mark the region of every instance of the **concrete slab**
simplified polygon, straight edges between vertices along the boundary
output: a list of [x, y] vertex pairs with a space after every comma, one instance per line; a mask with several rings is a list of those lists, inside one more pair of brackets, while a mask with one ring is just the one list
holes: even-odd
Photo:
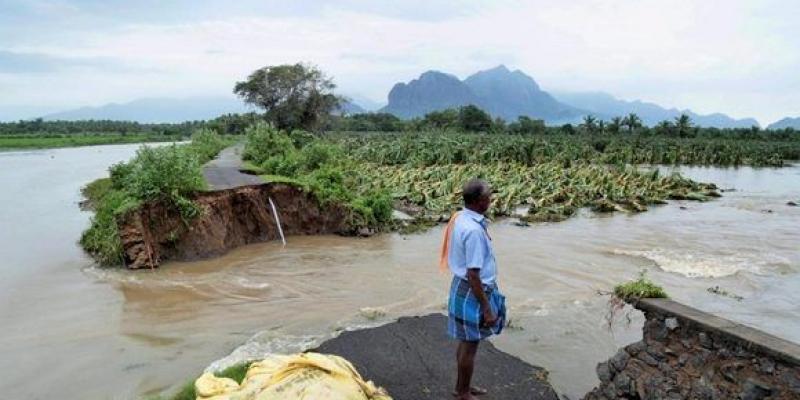
[[244, 146], [243, 144], [238, 144], [222, 150], [215, 159], [207, 163], [203, 168], [203, 175], [211, 190], [221, 190], [266, 183], [260, 177], [240, 172], [243, 164], [241, 157]]
[[[432, 314], [424, 317], [408, 317], [380, 327], [343, 333], [338, 337], [324, 343], [315, 351], [340, 355], [351, 361], [364, 377], [387, 389], [394, 400], [451, 399], [456, 377], [455, 354], [457, 343], [446, 335], [446, 317], [440, 314]], [[474, 384], [488, 389], [490, 393], [480, 399], [505, 400], [538, 399], [557, 400], [558, 396], [547, 380], [547, 372], [543, 368], [530, 365], [515, 357], [498, 350], [489, 342], [484, 342], [479, 347], [474, 380]]]

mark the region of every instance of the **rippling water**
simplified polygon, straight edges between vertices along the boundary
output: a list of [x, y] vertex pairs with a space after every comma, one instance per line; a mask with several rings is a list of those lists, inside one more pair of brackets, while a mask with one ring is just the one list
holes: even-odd
[[[441, 228], [417, 236], [382, 235], [364, 240], [331, 236], [288, 238], [288, 246], [268, 242], [239, 248], [220, 258], [190, 263], [169, 263], [159, 270], [135, 272], [97, 269], [75, 244], [90, 215], [77, 210], [80, 186], [101, 175], [109, 164], [130, 157], [137, 146], [104, 146], [36, 152], [0, 153], [0, 182], [13, 189], [0, 193], [2, 272], [0, 321], [5, 330], [0, 331], [0, 392], [20, 398], [130, 398], [172, 389], [208, 366], [219, 367], [268, 352], [298, 351], [313, 346], [343, 330], [378, 325], [401, 316], [443, 311], [449, 277], [438, 274], [435, 261]], [[586, 212], [566, 222], [521, 228], [501, 220], [491, 226], [500, 269], [500, 283], [508, 298], [512, 327], [493, 341], [497, 346], [532, 363], [547, 367], [558, 390], [576, 399], [595, 384], [594, 364], [611, 356], [619, 346], [639, 339], [642, 319], [636, 311], [615, 320], [610, 331], [606, 320], [607, 298], [598, 294], [620, 281], [636, 277], [642, 267], [676, 299], [800, 343], [800, 277], [800, 208], [786, 206], [788, 200], [800, 200], [800, 167], [778, 169], [679, 168], [683, 174], [735, 190], [710, 203], [673, 202], [641, 214], [596, 215]], [[707, 291], [713, 285], [743, 298], [742, 302]]]

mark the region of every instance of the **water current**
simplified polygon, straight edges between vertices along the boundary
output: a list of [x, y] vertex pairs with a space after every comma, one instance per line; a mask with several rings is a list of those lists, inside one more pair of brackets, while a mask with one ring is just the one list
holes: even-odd
[[[383, 324], [401, 316], [443, 312], [449, 278], [438, 273], [435, 263], [442, 227], [414, 235], [386, 234], [364, 239], [333, 236], [289, 237], [286, 247], [277, 242], [248, 245], [211, 260], [168, 263], [158, 270], [133, 272], [97, 268], [76, 244], [92, 213], [79, 210], [80, 187], [106, 173], [107, 166], [132, 157], [137, 145], [124, 145], [0, 153], [0, 269], [0, 392], [9, 398], [128, 399], [172, 390], [208, 367], [216, 368], [265, 353], [300, 351], [346, 330]], [[676, 170], [694, 179], [713, 182], [727, 190], [721, 199], [705, 203], [677, 201], [639, 214], [597, 215], [586, 211], [565, 222], [518, 227], [509, 220], [494, 221], [491, 228], [500, 271], [500, 285], [508, 298], [512, 327], [492, 341], [501, 349], [548, 370], [557, 390], [576, 399], [596, 384], [594, 365], [614, 354], [618, 347], [640, 339], [642, 315], [629, 310], [607, 325], [608, 297], [599, 294], [621, 281], [635, 278], [643, 268], [677, 300], [800, 343], [800, 207], [789, 207], [787, 201], [800, 201], [800, 168], [766, 169], [682, 168]], [[730, 293], [730, 297], [708, 291], [713, 286]]]

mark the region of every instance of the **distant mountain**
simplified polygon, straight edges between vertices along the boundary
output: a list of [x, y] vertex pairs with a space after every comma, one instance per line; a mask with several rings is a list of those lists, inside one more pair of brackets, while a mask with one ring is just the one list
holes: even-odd
[[582, 116], [585, 112], [559, 102], [548, 93], [540, 89], [539, 85], [529, 76], [519, 70], [511, 71], [503, 65], [494, 68], [478, 72], [466, 78], [464, 82], [477, 96], [479, 100], [478, 105], [494, 116], [510, 121], [516, 120], [518, 116], [523, 115], [551, 122], [571, 121]]
[[781, 129], [792, 128], [796, 130], [800, 130], [800, 117], [796, 118], [787, 117], [769, 125], [766, 129]]
[[748, 128], [754, 126], [758, 126], [758, 122], [752, 118], [736, 119], [721, 113], [702, 115], [695, 113], [690, 110], [681, 110], [674, 108], [668, 109], [653, 103], [638, 101], [627, 101], [618, 99], [607, 93], [601, 92], [580, 92], [564, 93], [554, 92], [553, 96], [561, 102], [586, 110], [603, 119], [608, 119], [618, 116], [622, 116], [632, 113], [636, 113], [646, 125], [652, 126], [664, 120], [672, 120], [682, 114], [690, 116], [696, 125], [707, 127], [730, 128]]
[[44, 114], [55, 112], [59, 108], [48, 106], [24, 106], [0, 105], [0, 122], [15, 122], [21, 120], [33, 119]]
[[436, 71], [425, 72], [419, 78], [406, 83], [397, 83], [388, 95], [389, 104], [380, 111], [391, 113], [402, 118], [420, 117], [432, 111], [463, 106], [471, 104], [477, 105], [494, 116], [511, 121], [522, 115], [545, 120], [551, 123], [571, 122], [579, 119], [585, 112], [559, 102], [540, 88], [532, 78], [518, 70], [512, 72], [503, 65], [473, 74], [463, 81], [452, 75]]
[[479, 103], [478, 98], [467, 85], [456, 77], [452, 75], [436, 71], [427, 71], [418, 78], [407, 83], [396, 83], [388, 95], [388, 105], [379, 111], [391, 113], [401, 118], [409, 118], [421, 116], [432, 111]]
[[373, 112], [380, 109], [385, 106], [385, 104], [377, 102], [371, 99], [358, 94], [345, 93], [344, 95], [351, 103], [355, 104], [364, 110], [363, 112]]
[[352, 115], [353, 114], [358, 114], [368, 112], [364, 108], [359, 105], [349, 98], [345, 98], [345, 100], [340, 104], [340, 108], [339, 113], [342, 114]]
[[145, 123], [174, 123], [187, 121], [212, 119], [227, 113], [239, 113], [251, 111], [242, 101], [235, 98], [221, 97], [199, 97], [182, 99], [168, 98], [144, 98], [125, 103], [112, 103], [97, 107], [84, 107], [45, 115], [41, 118], [48, 120], [114, 120], [135, 121]]

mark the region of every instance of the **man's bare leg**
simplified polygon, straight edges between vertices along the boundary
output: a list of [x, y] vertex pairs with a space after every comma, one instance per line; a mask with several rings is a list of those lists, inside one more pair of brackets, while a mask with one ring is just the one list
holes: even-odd
[[474, 368], [474, 362], [479, 342], [477, 341], [460, 341], [457, 351], [457, 357], [458, 371], [456, 387], [456, 395], [459, 400], [476, 400], [477, 398], [471, 394], [471, 380]]

